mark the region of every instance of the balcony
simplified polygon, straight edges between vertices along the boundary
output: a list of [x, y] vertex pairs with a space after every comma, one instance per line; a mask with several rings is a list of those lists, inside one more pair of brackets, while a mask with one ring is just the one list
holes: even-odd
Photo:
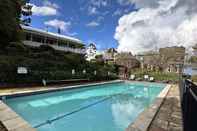
[[[84, 49], [76, 48], [72, 48], [64, 46], [56, 45], [46, 44], [48, 45], [55, 49], [55, 50], [67, 52], [71, 52], [79, 54], [85, 54], [86, 52], [86, 50]], [[42, 45], [47, 45], [44, 43], [42, 43], [30, 41], [23, 41], [24, 45], [35, 47], [38, 47]]]

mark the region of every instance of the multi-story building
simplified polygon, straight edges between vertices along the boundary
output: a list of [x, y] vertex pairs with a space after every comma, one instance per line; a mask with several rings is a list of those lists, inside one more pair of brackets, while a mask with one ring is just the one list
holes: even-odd
[[151, 71], [155, 70], [154, 71], [160, 70], [160, 56], [158, 52], [150, 52], [148, 53], [137, 55], [136, 54], [136, 58], [140, 61], [141, 65], [140, 63], [142, 69], [153, 70]]
[[185, 48], [183, 47], [178, 47], [174, 46], [176, 47], [171, 47], [161, 48], [160, 47], [159, 52], [152, 52], [141, 55], [137, 55], [136, 57], [141, 63], [141, 68], [143, 68], [149, 70], [161, 70], [165, 72], [170, 72], [179, 73], [182, 69], [181, 65], [182, 66], [183, 66], [185, 58]]
[[161, 48], [159, 51], [159, 52], [161, 60], [161, 65], [164, 71], [169, 72], [174, 72], [178, 73], [182, 71], [183, 66], [185, 59], [186, 51], [184, 47], [180, 47], [174, 46], [175, 47], [171, 47]]
[[82, 41], [75, 38], [63, 35], [50, 32], [39, 29], [37, 29], [27, 26], [22, 26], [23, 31], [25, 36], [23, 42], [25, 45], [34, 47], [38, 47], [42, 45], [46, 45], [50, 46], [56, 50], [67, 52], [71, 52], [80, 54], [84, 54], [86, 53], [85, 46]]

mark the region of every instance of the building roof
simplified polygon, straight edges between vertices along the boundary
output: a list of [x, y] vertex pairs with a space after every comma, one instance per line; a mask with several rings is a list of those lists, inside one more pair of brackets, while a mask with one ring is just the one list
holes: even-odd
[[67, 40], [81, 44], [82, 44], [84, 43], [80, 40], [79, 39], [68, 36], [63, 35], [50, 32], [48, 32], [44, 30], [38, 29], [28, 26], [26, 26], [22, 25], [22, 27], [21, 25], [22, 29], [27, 31], [34, 32], [45, 35], [55, 38], [58, 38], [63, 40]]

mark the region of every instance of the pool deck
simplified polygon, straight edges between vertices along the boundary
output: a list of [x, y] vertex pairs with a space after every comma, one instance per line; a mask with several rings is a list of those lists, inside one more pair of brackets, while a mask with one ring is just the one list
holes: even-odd
[[148, 131], [183, 131], [182, 125], [182, 119], [181, 108], [180, 103], [179, 90], [178, 86], [174, 85], [173, 85], [170, 90], [160, 109], [156, 116], [152, 122], [151, 126], [150, 126]]
[[164, 90], [163, 90], [152, 105], [139, 115], [137, 119], [125, 130], [127, 131], [183, 131], [182, 126], [182, 118], [180, 102], [179, 89], [177, 85], [170, 85], [169, 89], [167, 86]]

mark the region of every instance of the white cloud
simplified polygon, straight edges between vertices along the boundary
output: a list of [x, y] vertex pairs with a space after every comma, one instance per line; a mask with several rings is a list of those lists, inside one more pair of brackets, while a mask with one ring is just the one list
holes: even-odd
[[71, 25], [71, 22], [67, 22], [55, 19], [53, 20], [52, 20], [44, 22], [45, 25], [50, 26], [55, 28], [59, 28], [63, 31], [68, 32], [69, 29]]
[[51, 3], [51, 2], [46, 0], [46, 1], [43, 2], [43, 6], [44, 5], [48, 7], [51, 7], [56, 9], [60, 8], [59, 5], [58, 5], [55, 3]]
[[100, 25], [101, 24], [95, 21], [91, 21], [91, 22], [86, 25], [86, 26], [91, 27], [96, 27]]
[[123, 5], [136, 4], [136, 6], [139, 8], [150, 7], [154, 8], [152, 7], [157, 7], [159, 3], [157, 2], [161, 0], [118, 0], [118, 3], [121, 5]]
[[188, 48], [188, 49], [197, 42], [197, 6], [196, 8], [197, 1], [195, 0], [149, 0], [119, 0], [120, 3], [126, 2], [131, 3], [136, 2], [137, 7], [141, 7], [137, 12], [133, 12], [120, 18], [118, 27], [117, 26], [114, 38], [119, 42], [118, 51], [131, 51], [135, 54], [141, 52], [153, 50], [157, 48], [171, 46], [184, 46]]
[[121, 16], [123, 12], [121, 11], [123, 10], [117, 9], [113, 14], [113, 16]]
[[[89, 0], [89, 1], [85, 3], [89, 16], [90, 15], [100, 14], [101, 13], [99, 9], [103, 7], [105, 7], [109, 5], [108, 1], [109, 2], [108, 0]], [[84, 8], [85, 7], [81, 8], [83, 11]]]
[[59, 6], [56, 4], [52, 3], [48, 1], [44, 1], [46, 2], [43, 2], [43, 6], [38, 6], [34, 4], [30, 4], [33, 6], [32, 9], [33, 15], [42, 16], [50, 16], [57, 15], [58, 14], [58, 10]]
[[90, 4], [97, 7], [104, 7], [108, 5], [108, 4], [107, 0], [90, 0]]
[[90, 6], [88, 9], [88, 13], [89, 15], [93, 15], [98, 13], [97, 8], [95, 7]]
[[79, 34], [76, 32], [71, 32], [73, 33], [68, 32], [67, 34], [71, 36], [75, 36]]

